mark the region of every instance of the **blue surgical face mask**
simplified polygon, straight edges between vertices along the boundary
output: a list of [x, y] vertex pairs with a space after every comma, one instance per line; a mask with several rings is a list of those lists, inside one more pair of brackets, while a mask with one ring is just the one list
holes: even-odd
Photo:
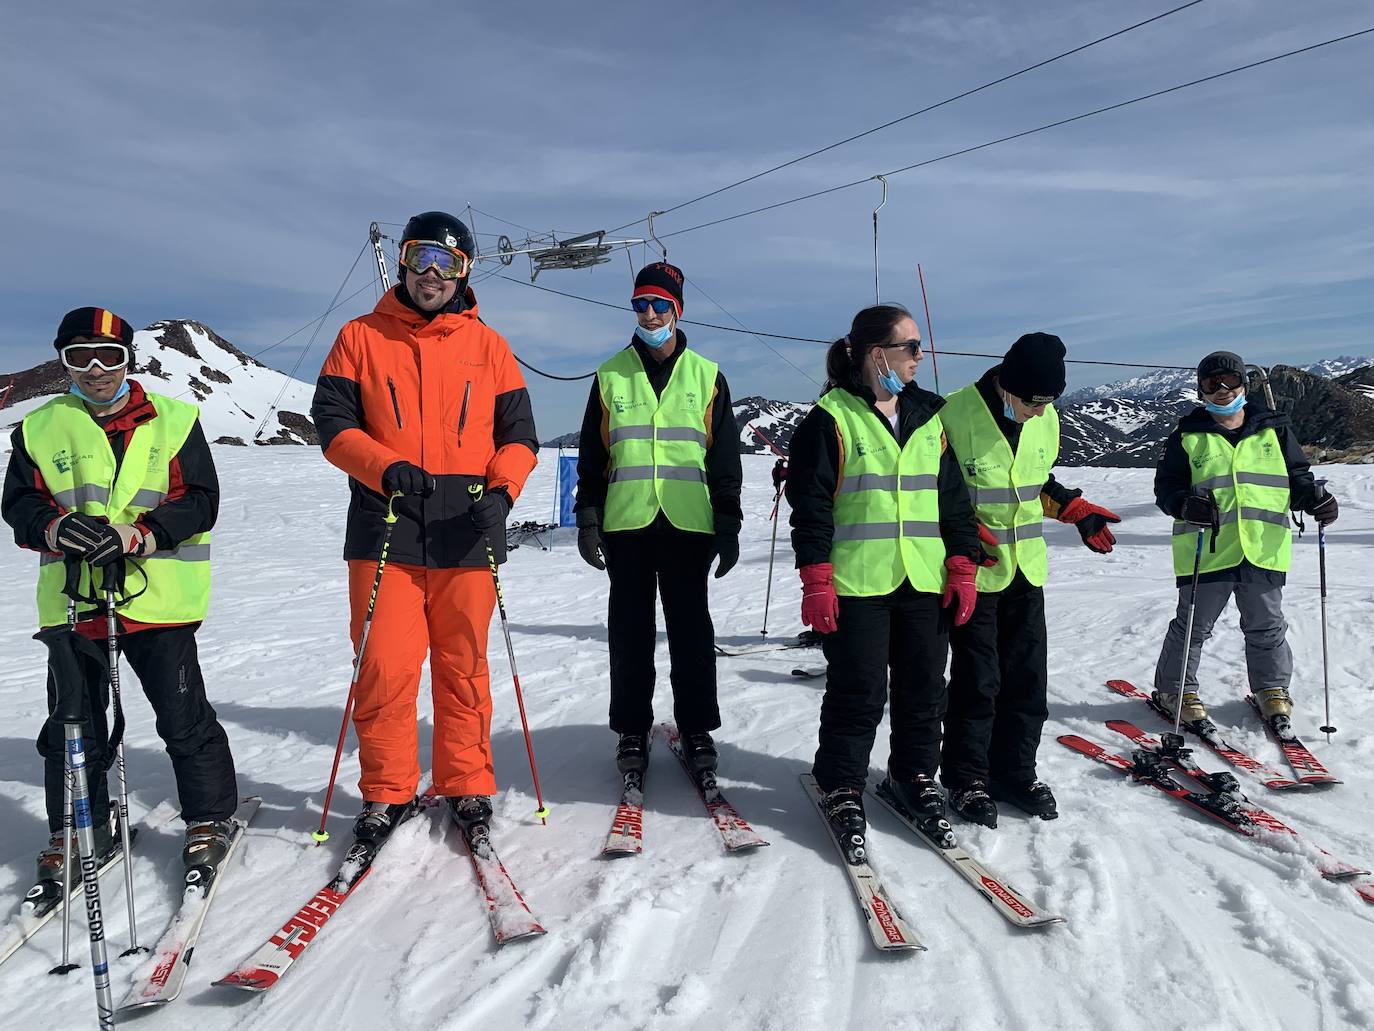
[[1004, 396], [1004, 403], [1003, 414], [1006, 419], [1013, 422], [1016, 422], [1016, 415], [1014, 407], [1008, 399]]
[[113, 404], [129, 393], [130, 387], [127, 377], [121, 383], [114, 396], [106, 401], [98, 401], [86, 395], [73, 380], [69, 389], [71, 393], [83, 401], [92, 405], [103, 407]]
[[[904, 385], [889, 365], [886, 371], [877, 368], [875, 361], [875, 371], [877, 371], [879, 381], [882, 386], [893, 395], [897, 395], [902, 392]], [[887, 365], [885, 358], [883, 365]]]
[[1246, 405], [1247, 399], [1245, 392], [1240, 392], [1229, 404], [1222, 406], [1207, 400], [1204, 406], [1207, 411], [1214, 414], [1226, 416], [1236, 414]]
[[650, 330], [638, 324], [635, 330], [637, 337], [651, 347], [656, 349], [662, 346], [673, 337], [675, 330], [674, 326], [671, 322], [655, 330]]

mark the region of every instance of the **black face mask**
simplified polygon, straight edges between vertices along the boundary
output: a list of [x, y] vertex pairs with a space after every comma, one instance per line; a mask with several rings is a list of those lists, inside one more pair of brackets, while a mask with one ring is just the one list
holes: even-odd
[[469, 306], [467, 302], [467, 291], [468, 277], [463, 277], [456, 281], [457, 285], [454, 296], [444, 307], [434, 311], [427, 311], [421, 308], [412, 297], [406, 287], [406, 277], [404, 271], [396, 288], [397, 297], [408, 307], [415, 311], [428, 322], [438, 315], [450, 313], [456, 314], [466, 310]]

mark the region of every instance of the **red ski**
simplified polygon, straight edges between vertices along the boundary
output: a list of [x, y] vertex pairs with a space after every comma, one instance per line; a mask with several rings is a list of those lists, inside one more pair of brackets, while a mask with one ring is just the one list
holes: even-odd
[[[1259, 779], [1267, 787], [1277, 790], [1303, 788], [1303, 783], [1251, 756], [1223, 739], [1213, 723], [1207, 720], [1205, 726], [1184, 721], [1181, 728], [1193, 734], [1222, 759]], [[1150, 695], [1141, 691], [1128, 681], [1113, 678], [1105, 683], [1107, 687], [1118, 694], [1143, 701], [1162, 719], [1172, 727], [1175, 717], [1161, 709]]]
[[1280, 748], [1289, 764], [1298, 776], [1299, 781], [1305, 784], [1333, 784], [1340, 783], [1295, 735], [1285, 721], [1286, 734], [1281, 731], [1264, 718], [1257, 702], [1253, 695], [1247, 695], [1247, 701], [1252, 709], [1261, 720], [1271, 738]]

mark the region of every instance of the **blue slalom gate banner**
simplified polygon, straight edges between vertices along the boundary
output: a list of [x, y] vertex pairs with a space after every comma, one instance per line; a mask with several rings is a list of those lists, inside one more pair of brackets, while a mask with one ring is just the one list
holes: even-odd
[[574, 511], [575, 494], [578, 477], [577, 470], [578, 455], [563, 455], [560, 450], [558, 461], [558, 472], [556, 502], [556, 525], [560, 527], [574, 526], [576, 522]]

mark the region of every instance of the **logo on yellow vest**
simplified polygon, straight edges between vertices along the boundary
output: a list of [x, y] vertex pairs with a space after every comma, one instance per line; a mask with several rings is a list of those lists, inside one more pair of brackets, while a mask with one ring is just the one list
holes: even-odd
[[630, 401], [620, 395], [614, 395], [612, 398], [612, 406], [619, 415], [636, 408], [645, 407], [647, 402], [642, 400]]
[[881, 454], [887, 450], [887, 444], [883, 443], [877, 446], [870, 445], [865, 437], [857, 437], [855, 441], [855, 448], [858, 455], [863, 456], [871, 454]]
[[51, 461], [58, 471], [65, 474], [69, 472], [71, 468], [70, 459], [66, 450], [62, 449], [55, 453], [52, 457]]

